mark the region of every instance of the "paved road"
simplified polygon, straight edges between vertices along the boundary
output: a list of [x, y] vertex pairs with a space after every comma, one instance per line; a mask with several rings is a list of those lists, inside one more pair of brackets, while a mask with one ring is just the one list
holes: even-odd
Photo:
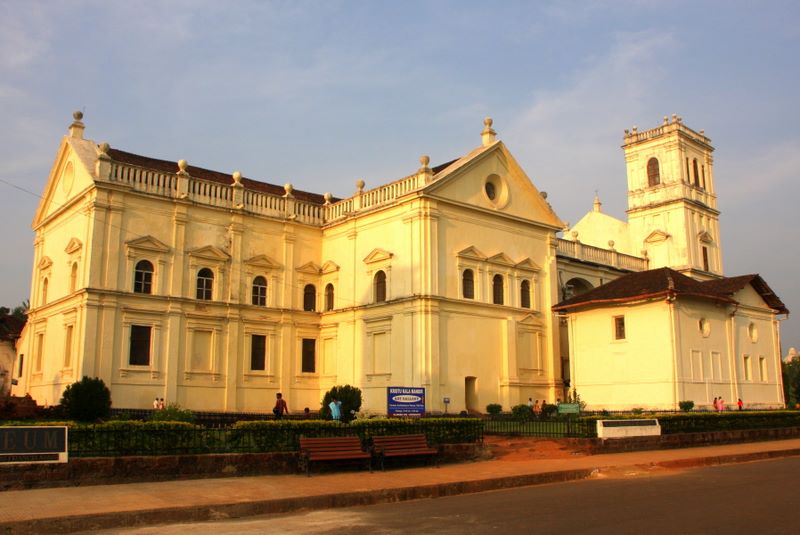
[[621, 533], [640, 534], [714, 534], [799, 533], [800, 529], [797, 486], [800, 475], [800, 458], [786, 459], [714, 467], [681, 472], [665, 471], [607, 474], [585, 481], [408, 502], [210, 523], [182, 524], [113, 531], [113, 533], [175, 535], [193, 531], [220, 534], [255, 534], [270, 533], [293, 534], [404, 534], [413, 533], [464, 534], [503, 533], [594, 534]]

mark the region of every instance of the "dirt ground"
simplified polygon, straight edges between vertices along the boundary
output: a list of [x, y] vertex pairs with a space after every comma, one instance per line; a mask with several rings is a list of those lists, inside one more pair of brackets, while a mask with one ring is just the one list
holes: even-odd
[[573, 440], [561, 440], [541, 438], [496, 436], [489, 435], [484, 437], [484, 442], [491, 453], [491, 458], [498, 460], [509, 462], [537, 459], [558, 459], [589, 455], [588, 447]]

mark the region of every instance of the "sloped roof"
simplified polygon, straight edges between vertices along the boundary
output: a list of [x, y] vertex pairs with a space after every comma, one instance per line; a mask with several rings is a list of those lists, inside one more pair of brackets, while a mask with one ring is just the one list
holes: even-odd
[[[109, 148], [108, 155], [115, 161], [148, 169], [169, 173], [176, 173], [178, 169], [177, 162], [157, 159], [139, 155], [113, 148]], [[229, 185], [233, 182], [232, 173], [224, 173], [190, 165], [186, 169], [190, 176], [222, 184]], [[285, 194], [284, 187], [242, 177], [242, 184], [247, 189], [280, 196]], [[324, 204], [324, 195], [294, 189], [291, 194], [296, 198], [302, 201], [318, 204]], [[339, 201], [335, 197], [332, 202]]]
[[695, 297], [734, 304], [737, 302], [727, 294], [669, 268], [663, 268], [633, 273], [624, 276], [582, 294], [563, 301], [553, 306], [553, 311], [559, 311], [594, 305], [620, 303], [646, 299], [672, 296], [679, 297]]
[[710, 280], [702, 283], [720, 293], [731, 296], [742, 289], [749, 283], [753, 288], [771, 308], [782, 314], [788, 314], [789, 311], [781, 300], [772, 290], [761, 276], [757, 274], [745, 275], [714, 280]]

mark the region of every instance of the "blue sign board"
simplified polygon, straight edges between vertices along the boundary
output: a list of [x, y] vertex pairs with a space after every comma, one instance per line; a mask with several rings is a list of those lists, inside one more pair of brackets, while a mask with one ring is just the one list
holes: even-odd
[[387, 387], [387, 411], [389, 416], [422, 416], [425, 412], [425, 387]]

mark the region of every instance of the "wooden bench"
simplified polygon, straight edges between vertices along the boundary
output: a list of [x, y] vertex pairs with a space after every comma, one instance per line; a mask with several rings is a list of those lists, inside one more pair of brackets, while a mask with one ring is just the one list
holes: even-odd
[[425, 434], [412, 434], [410, 435], [397, 435], [375, 436], [372, 438], [373, 444], [373, 451], [380, 460], [382, 471], [384, 468], [384, 460], [388, 457], [415, 456], [429, 456], [436, 460], [438, 465], [438, 449], [429, 447], [426, 438]]
[[308, 438], [300, 436], [300, 449], [299, 466], [301, 470], [305, 470], [307, 475], [310, 476], [310, 462], [321, 461], [354, 460], [367, 460], [370, 472], [372, 472], [371, 453], [363, 450], [359, 436], [347, 436], [342, 437]]

